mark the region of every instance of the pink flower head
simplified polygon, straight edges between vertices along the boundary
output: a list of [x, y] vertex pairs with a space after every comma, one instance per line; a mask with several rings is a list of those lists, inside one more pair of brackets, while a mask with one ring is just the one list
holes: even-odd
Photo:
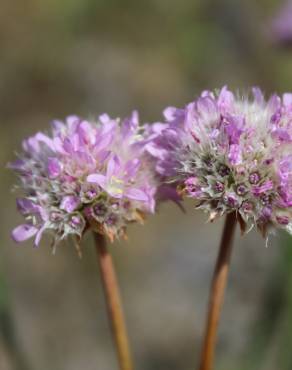
[[35, 245], [38, 245], [43, 233], [49, 231], [53, 234], [53, 245], [70, 235], [81, 237], [89, 227], [108, 236], [112, 240], [125, 234], [126, 225], [130, 222], [143, 220], [144, 214], [154, 213], [157, 182], [152, 166], [152, 159], [145, 149], [147, 142], [145, 129], [139, 126], [137, 112], [130, 117], [121, 122], [106, 115], [100, 116], [98, 122], [90, 122], [75, 116], [68, 117], [64, 123], [60, 121], [54, 121], [51, 135], [39, 133], [23, 142], [23, 153], [18, 160], [9, 165], [20, 177], [20, 188], [24, 195], [17, 200], [18, 211], [24, 216], [26, 222], [13, 230], [12, 237], [17, 242], [21, 242], [31, 237], [35, 236]]
[[160, 123], [158, 132], [147, 149], [156, 160], [156, 172], [165, 179], [166, 183], [177, 183], [179, 192], [195, 200], [196, 206], [209, 214], [210, 220], [226, 213], [236, 211], [243, 230], [250, 226], [256, 225], [264, 235], [271, 226], [284, 228], [292, 234], [292, 94], [285, 94], [281, 97], [274, 95], [267, 101], [259, 88], [253, 88], [251, 98], [236, 96], [225, 87], [219, 91], [214, 92], [204, 91], [198, 98], [183, 109], [170, 108], [165, 110], [165, 124]]

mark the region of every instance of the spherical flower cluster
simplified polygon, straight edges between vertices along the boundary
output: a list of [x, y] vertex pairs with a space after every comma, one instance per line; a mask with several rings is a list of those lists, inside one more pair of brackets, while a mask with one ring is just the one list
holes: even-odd
[[53, 237], [53, 246], [69, 235], [80, 237], [89, 228], [106, 235], [112, 240], [117, 237], [124, 236], [126, 226], [129, 222], [142, 221], [145, 214], [154, 212], [155, 206], [155, 196], [157, 185], [150, 157], [145, 150], [146, 143], [144, 127], [139, 127], [137, 113], [133, 112], [132, 116], [122, 122], [118, 119], [112, 119], [105, 114], [99, 117], [98, 122], [94, 123], [72, 116], [68, 117], [65, 123], [58, 121], [53, 121], [52, 135], [48, 136], [42, 133], [38, 133], [23, 142], [23, 153], [10, 167], [16, 171], [20, 179], [20, 187], [25, 195], [17, 200], [18, 209], [25, 218], [27, 222], [13, 230], [12, 235], [15, 241], [20, 242], [35, 236], [35, 245], [39, 244], [43, 232], [51, 230]]
[[168, 182], [177, 182], [179, 192], [195, 200], [196, 207], [208, 212], [210, 221], [221, 215], [235, 211], [243, 232], [255, 225], [265, 236], [272, 226], [283, 228], [292, 233], [292, 94], [284, 94], [282, 98], [274, 94], [267, 102], [259, 88], [253, 88], [253, 97], [244, 97], [236, 96], [225, 87], [219, 92], [204, 91], [199, 98], [182, 109], [168, 108], [164, 111], [166, 123], [156, 123], [153, 127], [154, 135], [151, 143], [147, 144], [147, 149], [156, 159], [156, 171]]

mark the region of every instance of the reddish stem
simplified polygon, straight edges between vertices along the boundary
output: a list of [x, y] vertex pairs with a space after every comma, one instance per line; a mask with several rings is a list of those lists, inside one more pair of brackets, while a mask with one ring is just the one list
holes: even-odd
[[233, 240], [236, 223], [236, 213], [231, 213], [226, 216], [225, 223], [218, 255], [213, 277], [209, 301], [208, 315], [206, 325], [203, 346], [201, 354], [200, 370], [211, 370], [213, 366], [216, 341], [219, 319], [224, 297], [224, 296], [229, 268]]
[[117, 351], [120, 370], [133, 370], [133, 363], [132, 363], [129, 345], [126, 327], [121, 302], [119, 290], [116, 276], [112, 259], [107, 247], [105, 238], [100, 234], [94, 232], [95, 244], [98, 255], [98, 258], [102, 280], [107, 306], [109, 319], [111, 324], [112, 332]]

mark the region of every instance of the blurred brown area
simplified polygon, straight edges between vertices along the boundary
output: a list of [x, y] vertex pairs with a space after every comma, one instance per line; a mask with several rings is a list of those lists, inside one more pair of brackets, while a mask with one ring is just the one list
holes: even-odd
[[[94, 117], [106, 111], [113, 116], [125, 116], [133, 109], [139, 109], [142, 122], [159, 120], [166, 105], [182, 105], [191, 100], [201, 89], [220, 87], [227, 83], [231, 88], [245, 90], [252, 85], [260, 85], [267, 92], [292, 90], [292, 52], [279, 50], [269, 40], [268, 21], [279, 4], [274, 0], [254, 2], [250, 0], [194, 1], [155, 0], [143, 1], [124, 0], [0, 1], [0, 153], [1, 171], [0, 328], [0, 370], [113, 370], [116, 365], [92, 239], [88, 234], [83, 243], [83, 259], [79, 260], [73, 246], [68, 243], [58, 249], [56, 256], [52, 256], [45, 239], [39, 249], [33, 249], [30, 242], [17, 246], [10, 240], [9, 231], [21, 221], [15, 210], [15, 196], [10, 190], [15, 178], [4, 166], [20, 148], [21, 139], [39, 130], [48, 130], [50, 120], [72, 114]], [[186, 205], [187, 215], [183, 214], [174, 204], [163, 204], [155, 217], [150, 218], [145, 225], [129, 227], [129, 242], [115, 242], [111, 248], [117, 267], [135, 360], [138, 369], [161, 370], [193, 369], [198, 360], [209, 287], [223, 221], [206, 225], [204, 215], [193, 211], [191, 203]], [[292, 268], [291, 238], [271, 237], [269, 248], [265, 248], [265, 242], [253, 231], [244, 238], [237, 236], [227, 294], [220, 326], [216, 369], [235, 369], [291, 369], [292, 325]]]

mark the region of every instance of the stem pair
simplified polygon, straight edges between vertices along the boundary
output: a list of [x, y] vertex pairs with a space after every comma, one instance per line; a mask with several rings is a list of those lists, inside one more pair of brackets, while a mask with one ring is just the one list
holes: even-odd
[[[236, 217], [235, 213], [231, 213], [226, 216], [225, 223], [216, 264], [213, 277], [210, 294], [208, 313], [203, 344], [199, 370], [211, 370], [213, 365], [217, 331], [218, 329], [219, 318], [223, 302], [229, 268], [232, 245], [236, 223]], [[112, 331], [116, 346], [120, 366], [120, 370], [133, 370], [133, 364], [131, 358], [124, 317], [123, 314], [118, 286], [111, 256], [108, 251], [105, 239], [102, 235], [95, 233], [94, 235], [102, 279]]]

